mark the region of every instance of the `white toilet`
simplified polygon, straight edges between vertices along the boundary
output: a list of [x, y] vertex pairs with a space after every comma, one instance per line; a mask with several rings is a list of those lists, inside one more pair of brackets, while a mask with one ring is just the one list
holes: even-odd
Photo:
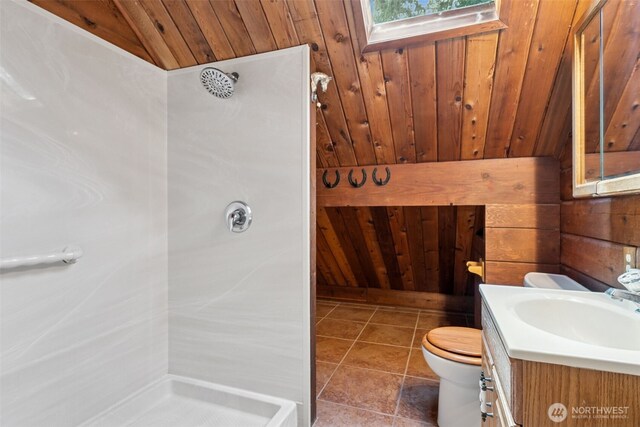
[[543, 273], [535, 272], [530, 272], [525, 275], [524, 280], [524, 286], [527, 287], [553, 289], [566, 290], [585, 291], [589, 292], [589, 290], [572, 279], [564, 275], [558, 274]]
[[480, 427], [479, 397], [479, 382], [481, 370], [481, 331], [473, 328], [459, 327], [441, 327], [429, 331], [422, 339], [422, 351], [425, 359], [430, 368], [440, 377], [440, 382], [437, 419], [439, 427]]
[[[430, 367], [440, 378], [439, 402], [438, 407], [438, 427], [479, 427], [481, 423], [479, 400], [479, 381], [481, 369], [481, 331], [473, 328], [455, 327], [443, 327], [430, 330], [422, 339], [422, 350], [425, 360]], [[565, 275], [532, 272], [525, 275], [524, 282], [524, 287], [585, 291], [590, 291]]]

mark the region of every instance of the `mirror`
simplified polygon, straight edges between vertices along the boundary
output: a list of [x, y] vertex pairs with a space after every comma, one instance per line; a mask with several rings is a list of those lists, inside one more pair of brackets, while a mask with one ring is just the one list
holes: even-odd
[[573, 118], [574, 178], [574, 197], [609, 195], [620, 193], [626, 194], [640, 192], [640, 0], [617, 1], [613, 0], [600, 0], [595, 3], [582, 19], [574, 34], [574, 114]]

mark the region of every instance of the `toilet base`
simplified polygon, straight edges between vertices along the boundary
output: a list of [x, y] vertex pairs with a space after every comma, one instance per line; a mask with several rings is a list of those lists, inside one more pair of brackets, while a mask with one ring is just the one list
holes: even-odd
[[475, 387], [463, 386], [453, 382], [440, 378], [440, 384], [437, 421], [439, 427], [477, 427], [481, 426], [481, 421], [479, 397], [479, 388]]

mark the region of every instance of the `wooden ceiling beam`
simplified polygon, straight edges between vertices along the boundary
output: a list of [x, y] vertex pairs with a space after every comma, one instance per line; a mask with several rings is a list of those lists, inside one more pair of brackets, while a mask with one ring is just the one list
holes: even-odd
[[[351, 170], [355, 171], [357, 178], [361, 180], [360, 168], [347, 168], [327, 169], [328, 176], [333, 178], [336, 169], [342, 178], [338, 186], [330, 189], [318, 184], [317, 199], [318, 206], [428, 206], [506, 204], [537, 203], [559, 203], [559, 162], [551, 158], [516, 158], [512, 159], [497, 159], [456, 162], [444, 162], [417, 164], [387, 165], [377, 166], [379, 179], [385, 177], [385, 167], [389, 168], [391, 175], [389, 183], [383, 186], [375, 185], [372, 181], [373, 166], [365, 168], [368, 178], [364, 186], [357, 188], [352, 187], [346, 178]], [[317, 170], [317, 181], [322, 183], [323, 170]]]

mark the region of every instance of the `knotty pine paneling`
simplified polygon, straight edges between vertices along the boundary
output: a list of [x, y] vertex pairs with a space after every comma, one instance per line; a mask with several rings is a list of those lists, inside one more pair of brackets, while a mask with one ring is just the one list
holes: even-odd
[[497, 205], [487, 205], [485, 213], [486, 217], [485, 239], [486, 243], [485, 254], [486, 262], [485, 267], [487, 283], [513, 285], [522, 285], [525, 274], [532, 271], [559, 273], [560, 255], [560, 225], [559, 216], [560, 208], [559, 204], [534, 204], [504, 205]]
[[488, 261], [503, 261], [536, 263], [557, 263], [560, 255], [560, 248], [559, 243], [560, 235], [559, 230], [546, 230], [523, 228], [488, 228], [486, 230], [486, 256]]
[[320, 94], [321, 109], [317, 122], [319, 127], [317, 148], [322, 166], [344, 166], [507, 157], [559, 155], [566, 140], [570, 106], [571, 27], [586, 8], [590, 0], [505, 0], [502, 5], [507, 29], [434, 42], [416, 42], [401, 48], [361, 53], [363, 41], [356, 38], [352, 2], [336, 0], [95, 0], [31, 0], [37, 5], [162, 68], [172, 69], [279, 49], [303, 43], [310, 44], [315, 68], [334, 77], [328, 92]]
[[622, 287], [617, 282], [617, 276], [623, 273], [625, 268], [624, 259], [625, 248], [634, 253], [636, 266], [640, 265], [640, 195], [578, 199], [573, 199], [571, 193], [572, 168], [566, 168], [561, 175], [562, 201], [561, 208], [561, 267], [563, 272], [594, 291], [601, 291], [611, 286]]
[[623, 257], [624, 249], [624, 245], [604, 240], [602, 240], [566, 233], [562, 233], [562, 253], [561, 260], [562, 264], [573, 269], [581, 272], [601, 282], [608, 284], [614, 284], [618, 275], [624, 272], [625, 266]]
[[149, 62], [158, 64], [155, 58], [151, 57], [150, 53], [124, 16], [122, 12], [113, 0], [99, 1], [64, 1], [30, 0], [35, 4], [87, 31]]
[[[442, 294], [462, 296], [473, 296], [473, 289], [465, 263], [474, 256], [482, 256], [485, 243], [475, 244], [473, 238], [484, 225], [482, 207], [469, 206], [455, 207], [320, 207], [318, 211], [318, 272], [318, 285], [334, 297], [340, 293], [335, 287], [344, 287], [343, 297], [351, 299], [365, 295], [352, 288], [377, 289], [395, 291], [418, 291], [427, 294]], [[327, 241], [334, 241], [334, 247], [328, 248]], [[343, 269], [345, 272], [335, 272], [336, 268]], [[344, 283], [337, 279], [344, 276]], [[338, 258], [347, 262], [339, 262]]]
[[560, 205], [556, 204], [513, 204], [509, 205], [503, 204], [492, 204], [490, 209], [486, 212], [486, 226], [492, 228], [527, 228], [556, 230], [560, 228]]

